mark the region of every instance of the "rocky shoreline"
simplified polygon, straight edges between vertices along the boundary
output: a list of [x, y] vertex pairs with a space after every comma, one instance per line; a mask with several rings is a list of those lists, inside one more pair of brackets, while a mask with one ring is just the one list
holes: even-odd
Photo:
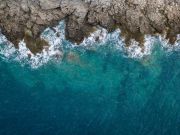
[[107, 29], [109, 32], [113, 31], [117, 28], [120, 28], [127, 44], [129, 44], [130, 40], [133, 39], [143, 44], [144, 35], [147, 34], [155, 35], [158, 34], [165, 35], [169, 42], [173, 44], [176, 40], [177, 34], [180, 34], [180, 0], [12, 0], [0, 0], [0, 28], [2, 33], [13, 43], [17, 46], [20, 40], [25, 39], [26, 44], [31, 51], [35, 53], [40, 51], [43, 47], [47, 45], [48, 43], [40, 38], [41, 32], [46, 28], [55, 26], [59, 21], [64, 19], [66, 24], [66, 38], [73, 42], [79, 43], [87, 36], [96, 29], [96, 26], [100, 26]]

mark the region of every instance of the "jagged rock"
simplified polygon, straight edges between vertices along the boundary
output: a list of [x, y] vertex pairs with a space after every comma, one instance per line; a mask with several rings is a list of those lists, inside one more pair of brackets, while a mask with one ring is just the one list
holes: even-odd
[[21, 5], [21, 9], [25, 12], [29, 12], [30, 11], [28, 3], [28, 0], [22, 0]]

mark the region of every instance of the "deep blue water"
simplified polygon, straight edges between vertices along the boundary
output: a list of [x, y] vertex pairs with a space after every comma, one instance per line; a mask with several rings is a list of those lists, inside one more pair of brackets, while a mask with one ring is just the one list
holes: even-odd
[[154, 49], [153, 53], [149, 56], [140, 60], [128, 58], [126, 58], [121, 54], [115, 51], [112, 51], [105, 47], [101, 47], [96, 50], [87, 50], [83, 52], [74, 49], [73, 55], [69, 60], [66, 56], [61, 62], [50, 62], [37, 69], [32, 69], [27, 66], [22, 66], [17, 62], [7, 62], [0, 58], [0, 135], [180, 135], [180, 52], [174, 52], [168, 55], [160, 49]]

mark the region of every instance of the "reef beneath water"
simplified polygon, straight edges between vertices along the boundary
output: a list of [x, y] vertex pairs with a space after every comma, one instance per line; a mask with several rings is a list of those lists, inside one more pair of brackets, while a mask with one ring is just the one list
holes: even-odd
[[[15, 45], [18, 46], [19, 42], [23, 39], [30, 50], [34, 53], [40, 52], [43, 48], [43, 47], [48, 45], [48, 42], [40, 38], [41, 33], [48, 27], [55, 31], [57, 31], [52, 27], [57, 25], [60, 20], [65, 20], [66, 28], [65, 33], [66, 39], [79, 44], [87, 37], [93, 32], [97, 30], [97, 26], [101, 26], [111, 32], [119, 28], [121, 29], [121, 33], [124, 38], [127, 45], [131, 42], [131, 38], [137, 41], [141, 44], [145, 43], [144, 42], [144, 35], [154, 35], [159, 34], [165, 36], [169, 41], [172, 45], [176, 40], [178, 34], [180, 34], [180, 0], [12, 0], [0, 0], [0, 25], [1, 31], [7, 38], [10, 41]], [[61, 36], [58, 33], [57, 36]]]

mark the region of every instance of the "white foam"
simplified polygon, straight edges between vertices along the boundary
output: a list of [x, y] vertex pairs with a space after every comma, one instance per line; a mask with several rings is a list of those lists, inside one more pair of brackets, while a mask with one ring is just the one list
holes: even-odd
[[13, 45], [13, 44], [8, 41], [4, 35], [0, 34], [0, 53], [1, 57], [5, 59], [6, 61], [6, 58], [9, 58], [13, 56], [14, 53], [15, 55], [16, 50]]
[[[141, 58], [147, 55], [150, 55], [152, 51], [152, 47], [154, 42], [154, 38], [150, 36], [146, 36], [145, 39], [145, 41], [144, 48], [141, 48], [139, 44], [139, 43], [134, 40], [132, 40], [132, 42], [130, 46], [125, 46], [124, 40], [121, 36], [120, 38], [121, 31], [118, 29], [115, 31], [111, 33], [108, 33], [108, 31], [106, 29], [100, 28], [95, 32], [93, 33], [87, 38], [85, 38], [83, 42], [79, 45], [74, 45], [77, 47], [82, 46], [87, 48], [100, 46], [105, 45], [109, 45], [110, 47], [114, 47], [123, 53], [124, 53], [124, 56], [132, 58]], [[97, 38], [99, 39], [98, 41], [96, 40]]]
[[[49, 42], [50, 46], [43, 49], [41, 53], [37, 53], [35, 56], [26, 46], [26, 45], [23, 40], [19, 43], [19, 48], [17, 49], [14, 47], [12, 43], [8, 42], [4, 35], [0, 36], [0, 42], [1, 46], [0, 47], [0, 51], [1, 57], [8, 60], [17, 61], [21, 63], [23, 65], [28, 65], [32, 67], [33, 68], [37, 68], [47, 63], [51, 60], [56, 60], [61, 61], [63, 54], [64, 53], [60, 50], [60, 46], [62, 43], [63, 38], [64, 40], [64, 35], [63, 30], [61, 30], [64, 24], [64, 22], [60, 22], [60, 24], [56, 27], [54, 28], [58, 31], [54, 32], [49, 28], [44, 31], [44, 33], [42, 33], [42, 38], [43, 38]], [[54, 38], [57, 36], [55, 36], [59, 31], [61, 35], [60, 38]], [[45, 33], [48, 32], [48, 34]]]
[[90, 36], [84, 39], [82, 43], [79, 45], [75, 44], [71, 44], [71, 46], [77, 48], [81, 47], [82, 49], [82, 47], [86, 49], [88, 49], [100, 47], [106, 45], [108, 45], [112, 47], [116, 47], [116, 49], [122, 50], [123, 44], [123, 40], [121, 40], [120, 35], [120, 30], [118, 29], [111, 33], [108, 33], [108, 31], [106, 29], [99, 27], [98, 30], [90, 34]]
[[125, 51], [127, 52], [127, 56], [131, 58], [141, 58], [145, 56], [150, 55], [152, 52], [153, 47], [155, 39], [154, 37], [146, 35], [145, 38], [145, 42], [143, 47], [140, 46], [139, 43], [134, 40], [132, 40], [131, 45], [127, 47], [124, 48], [126, 48]]
[[63, 53], [59, 50], [57, 49], [53, 46], [48, 47], [47, 49], [43, 49], [41, 53], [38, 53], [35, 55], [32, 53], [30, 51], [26, 46], [26, 45], [22, 40], [19, 44], [19, 51], [18, 49], [19, 54], [17, 58], [15, 59], [21, 62], [24, 58], [25, 62], [24, 64], [28, 64], [33, 68], [37, 68], [49, 62], [50, 60], [57, 59], [61, 60], [62, 58]]
[[180, 36], [179, 34], [177, 39], [178, 39], [175, 44], [176, 45], [170, 45], [167, 40], [163, 37], [159, 36], [158, 38], [156, 37], [151, 36], [147, 35], [145, 37], [145, 43], [143, 48], [134, 40], [132, 40], [131, 45], [127, 47], [128, 46], [125, 46], [124, 40], [121, 36], [120, 38], [121, 33], [122, 32], [118, 29], [110, 34], [106, 29], [99, 27], [98, 30], [90, 34], [90, 36], [84, 39], [82, 43], [80, 45], [74, 44], [70, 42], [65, 39], [65, 25], [64, 21], [61, 21], [58, 26], [53, 28], [54, 30], [48, 28], [42, 33], [41, 37], [49, 42], [50, 46], [43, 49], [42, 52], [35, 55], [32, 53], [30, 51], [26, 46], [26, 45], [23, 40], [19, 43], [19, 47], [17, 50], [13, 45], [13, 44], [8, 41], [3, 35], [0, 35], [0, 57], [6, 60], [11, 60], [20, 62], [23, 65], [28, 65], [32, 67], [33, 68], [37, 68], [53, 60], [61, 61], [63, 57], [63, 53], [64, 49], [72, 49], [77, 48], [90, 49], [94, 48], [97, 49], [98, 47], [106, 45], [111, 48], [115, 48], [117, 50], [121, 53], [123, 53], [125, 57], [132, 58], [137, 58], [139, 59], [143, 57], [151, 54], [152, 52], [153, 47], [156, 41], [159, 40], [163, 49], [168, 52], [170, 52], [176, 50], [180, 50]]
[[173, 44], [175, 45], [170, 44], [169, 41], [170, 40], [168, 40], [164, 37], [163, 36], [159, 36], [159, 38], [161, 45], [165, 52], [166, 51], [168, 53], [170, 53], [174, 51], [179, 51], [180, 49], [180, 35], [177, 35], [177, 39], [175, 43]]

